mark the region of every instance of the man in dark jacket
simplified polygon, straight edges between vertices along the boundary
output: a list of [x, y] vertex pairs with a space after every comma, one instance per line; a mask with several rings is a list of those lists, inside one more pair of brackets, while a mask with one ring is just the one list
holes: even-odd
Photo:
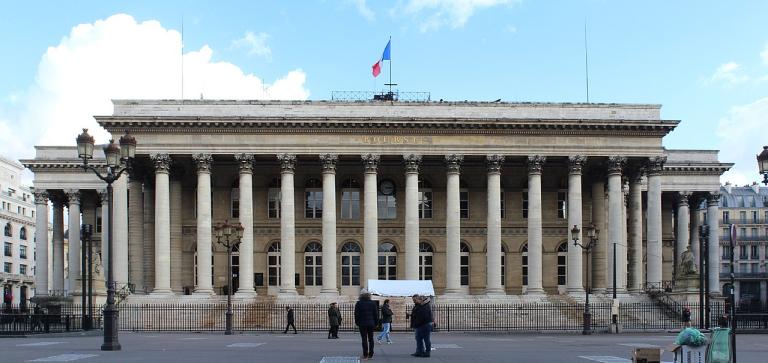
[[363, 354], [361, 358], [363, 360], [367, 360], [373, 357], [374, 351], [373, 331], [378, 322], [378, 309], [376, 303], [371, 300], [371, 294], [366, 291], [368, 290], [362, 290], [358, 301], [355, 306], [354, 314], [355, 318], [355, 323], [359, 328], [362, 342]]
[[286, 334], [288, 331], [289, 327], [293, 327], [294, 334], [298, 334], [294, 323], [294, 313], [293, 309], [288, 306], [286, 306], [287, 316], [287, 324], [285, 329], [283, 333]]
[[415, 357], [430, 357], [431, 353], [431, 334], [433, 323], [432, 313], [429, 300], [422, 296], [414, 295], [413, 298], [414, 306], [410, 315], [410, 326], [414, 329], [417, 346], [416, 352], [411, 355]]
[[328, 317], [330, 328], [328, 335], [328, 339], [338, 339], [338, 332], [340, 324], [341, 324], [342, 318], [339, 308], [337, 306], [336, 302], [332, 302], [328, 310]]

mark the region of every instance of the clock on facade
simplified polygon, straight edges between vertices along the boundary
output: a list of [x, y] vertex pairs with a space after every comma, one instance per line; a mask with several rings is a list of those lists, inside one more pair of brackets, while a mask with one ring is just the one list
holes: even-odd
[[395, 190], [395, 185], [393, 181], [388, 179], [385, 179], [380, 182], [379, 186], [379, 190], [381, 194], [386, 195], [393, 195]]

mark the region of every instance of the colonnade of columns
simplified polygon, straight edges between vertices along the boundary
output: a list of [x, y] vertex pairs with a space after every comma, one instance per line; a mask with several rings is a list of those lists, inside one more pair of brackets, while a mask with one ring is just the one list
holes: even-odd
[[[661, 157], [650, 158], [645, 164], [647, 175], [647, 208], [646, 251], [643, 251], [642, 174], [638, 172], [625, 173], [626, 157], [612, 156], [607, 159], [607, 197], [603, 179], [599, 178], [592, 185], [592, 223], [604, 233], [593, 254], [592, 286], [611, 286], [613, 263], [619, 269], [616, 284], [619, 291], [640, 292], [644, 282], [654, 285], [662, 283], [662, 204], [661, 173], [665, 159]], [[115, 279], [120, 285], [132, 280], [153, 278], [153, 295], [173, 295], [171, 267], [176, 262], [172, 261], [170, 155], [153, 153], [150, 157], [154, 170], [154, 188], [142, 187], [141, 181], [125, 177], [114, 184]], [[197, 277], [194, 294], [213, 295], [211, 270], [212, 238], [211, 170], [213, 159], [210, 154], [200, 153], [192, 156], [197, 176], [196, 221]], [[528, 280], [526, 295], [544, 294], [542, 276], [542, 178], [546, 157], [532, 154], [526, 158], [528, 185], [527, 190]], [[294, 279], [296, 270], [294, 258], [296, 249], [294, 186], [296, 154], [277, 154], [281, 176], [280, 223], [281, 261], [280, 294], [297, 295]], [[450, 153], [444, 157], [446, 168], [446, 245], [445, 294], [461, 293], [460, 266], [461, 216], [459, 179], [464, 156]], [[488, 155], [485, 159], [487, 170], [487, 257], [486, 294], [503, 294], [501, 267], [501, 178], [505, 155]], [[379, 154], [361, 155], [364, 173], [363, 199], [363, 242], [362, 285], [378, 277], [378, 223], [377, 198]], [[405, 279], [419, 279], [419, 173], [422, 155], [406, 154], [403, 158], [405, 178]], [[338, 155], [322, 153], [317, 160], [322, 166], [323, 209], [322, 222], [322, 258], [325, 266], [336, 266], [336, 167]], [[38, 266], [47, 266], [47, 260], [52, 258], [53, 282], [41, 272], [37, 281], [39, 291], [64, 290], [63, 245], [56, 242], [63, 240], [63, 202], [53, 199], [53, 251], [47, 251], [47, 243], [38, 243]], [[254, 155], [235, 154], [239, 173], [239, 220], [245, 229], [240, 248], [241, 256], [254, 256], [252, 175]], [[587, 160], [585, 156], [573, 155], [568, 158], [568, 177], [567, 214], [569, 228], [577, 224], [584, 231], [582, 193], [582, 170]], [[66, 190], [69, 215], [69, 287], [76, 286], [80, 273], [80, 191]], [[572, 246], [567, 253], [567, 293], [579, 294], [584, 293], [583, 252]], [[684, 194], [678, 204], [678, 254], [685, 250], [691, 239], [688, 233], [691, 212]], [[240, 257], [240, 295], [253, 296], [254, 259]], [[717, 193], [708, 196], [709, 244], [718, 247]], [[338, 295], [336, 268], [322, 268], [322, 295]], [[38, 223], [47, 224], [47, 195], [43, 191], [36, 193]], [[718, 248], [709, 248], [710, 276], [716, 287], [719, 276]], [[628, 175], [629, 195], [624, 196], [622, 175]], [[135, 262], [129, 267], [128, 260], [145, 262], [150, 256], [154, 269]], [[133, 211], [144, 218], [128, 218], [128, 208]], [[644, 279], [643, 256], [646, 256], [647, 268]], [[584, 236], [574, 236], [569, 233], [569, 242]], [[617, 259], [610, 257], [615, 247]]]

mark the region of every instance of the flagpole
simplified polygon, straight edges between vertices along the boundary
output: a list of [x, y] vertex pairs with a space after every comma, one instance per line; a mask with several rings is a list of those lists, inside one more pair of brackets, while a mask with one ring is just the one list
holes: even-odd
[[[391, 49], [390, 47], [390, 51], [389, 62], [390, 62], [389, 67], [389, 92], [391, 96], [392, 94], [392, 66], [391, 53]], [[390, 35], [388, 45], [392, 46], [391, 45], [391, 37]]]

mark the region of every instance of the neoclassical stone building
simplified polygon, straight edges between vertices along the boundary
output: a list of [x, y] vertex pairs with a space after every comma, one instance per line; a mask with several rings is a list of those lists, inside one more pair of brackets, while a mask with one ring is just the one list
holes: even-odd
[[[697, 219], [688, 210], [692, 200], [708, 199], [712, 246], [717, 246], [719, 175], [732, 165], [718, 161], [717, 151], [666, 150], [661, 141], [680, 121], [660, 119], [660, 105], [629, 104], [271, 101], [151, 100], [117, 100], [111, 116], [96, 116], [98, 123], [118, 139], [127, 129], [139, 143], [132, 173], [115, 183], [114, 264], [117, 283], [159, 299], [187, 293], [203, 297], [223, 293], [226, 282], [226, 250], [216, 243], [211, 225], [227, 220], [241, 223], [246, 231], [233, 259], [236, 296], [355, 295], [368, 279], [432, 279], [439, 295], [502, 295], [583, 294], [588, 275], [597, 293], [613, 286], [613, 265], [617, 267], [616, 283], [620, 293], [638, 293], [672, 278], [675, 257], [691, 242]], [[39, 146], [36, 157], [22, 162], [34, 172], [38, 223], [46, 223], [48, 200], [53, 201], [53, 250], [37, 250], [38, 266], [53, 266], [52, 282], [40, 273], [37, 278], [38, 291], [67, 289], [76, 293], [79, 275], [79, 223], [90, 223], [106, 234], [106, 213], [100, 207], [106, 185], [79, 167], [73, 138], [59, 147]], [[589, 275], [582, 250], [574, 246], [570, 228], [592, 224], [599, 228], [599, 242], [592, 254]], [[69, 257], [61, 248], [64, 209], [69, 216]], [[718, 282], [719, 251], [713, 247], [708, 257], [715, 287]], [[68, 257], [70, 269], [66, 283], [61, 263]]]

